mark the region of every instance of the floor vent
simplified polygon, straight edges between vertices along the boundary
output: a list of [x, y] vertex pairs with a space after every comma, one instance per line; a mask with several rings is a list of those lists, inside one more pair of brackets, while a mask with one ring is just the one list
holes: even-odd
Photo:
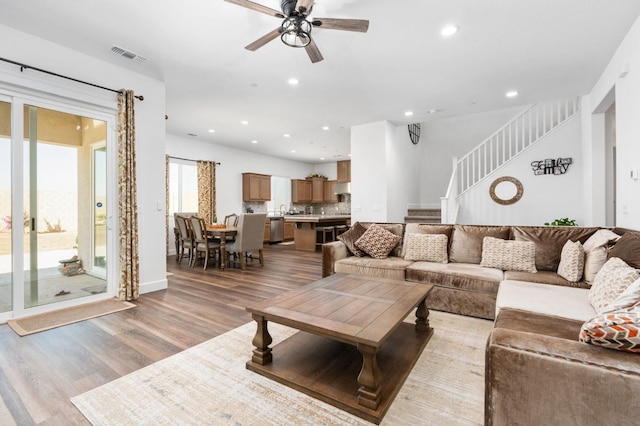
[[137, 63], [143, 63], [147, 61], [147, 58], [144, 57], [128, 50], [114, 45], [114, 46], [111, 47], [111, 52], [133, 61]]

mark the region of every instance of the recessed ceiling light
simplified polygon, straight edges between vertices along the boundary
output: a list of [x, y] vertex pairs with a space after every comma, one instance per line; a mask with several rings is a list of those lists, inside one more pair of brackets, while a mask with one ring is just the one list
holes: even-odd
[[435, 114], [441, 111], [442, 110], [436, 109], [431, 109], [427, 112], [430, 114]]
[[296, 151], [295, 150], [291, 150], [291, 153], [296, 153]]
[[294, 86], [299, 84], [299, 80], [295, 78], [291, 78], [288, 80], [288, 84], [293, 85], [294, 85]]
[[256, 144], [259, 142], [256, 140], [252, 140], [251, 142], [252, 144]]
[[248, 121], [244, 120], [242, 120], [241, 123], [243, 125], [248, 125], [249, 123]]
[[349, 152], [348, 156], [351, 157], [351, 154]]
[[325, 158], [323, 157], [321, 157], [320, 160], [325, 160]]
[[410, 116], [413, 116], [413, 112], [411, 111], [407, 111], [403, 114], [408, 117]]
[[512, 98], [518, 96], [519, 92], [517, 91], [510, 91], [506, 93], [506, 97]]
[[324, 130], [328, 130], [331, 128], [328, 126], [323, 126], [322, 129]]
[[215, 133], [215, 130], [213, 129], [209, 129], [208, 132], [211, 133]]
[[458, 27], [454, 25], [446, 25], [441, 31], [441, 35], [445, 37], [448, 37], [453, 35], [457, 33], [458, 31]]
[[290, 134], [284, 134], [283, 137], [288, 138], [290, 137]]

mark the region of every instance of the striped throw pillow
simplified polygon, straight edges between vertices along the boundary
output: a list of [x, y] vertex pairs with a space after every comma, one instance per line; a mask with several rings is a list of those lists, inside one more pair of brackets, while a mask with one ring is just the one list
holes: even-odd
[[537, 272], [535, 265], [535, 243], [528, 241], [522, 241], [506, 240], [490, 237], [484, 237], [482, 245], [482, 258], [480, 264], [481, 266], [511, 271]]
[[426, 261], [440, 263], [448, 263], [448, 255], [447, 251], [448, 243], [448, 237], [444, 234], [425, 234], [409, 233], [405, 235], [405, 260], [422, 261]]
[[585, 253], [582, 245], [579, 241], [573, 242], [568, 240], [563, 247], [561, 254], [561, 258], [557, 272], [560, 276], [571, 282], [578, 282], [582, 278], [584, 269]]

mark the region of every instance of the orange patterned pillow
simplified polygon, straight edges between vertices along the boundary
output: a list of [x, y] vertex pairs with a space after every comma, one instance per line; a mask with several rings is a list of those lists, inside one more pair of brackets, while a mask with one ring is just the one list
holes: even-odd
[[595, 317], [583, 324], [579, 337], [579, 341], [599, 346], [622, 351], [640, 353], [640, 305], [614, 312], [603, 314]]

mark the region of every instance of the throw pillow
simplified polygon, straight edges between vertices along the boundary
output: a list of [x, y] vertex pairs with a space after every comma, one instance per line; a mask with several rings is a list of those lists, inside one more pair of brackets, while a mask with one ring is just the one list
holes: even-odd
[[584, 274], [584, 279], [588, 284], [592, 284], [597, 274], [600, 270], [607, 260], [607, 248], [604, 246], [593, 248], [587, 255], [585, 259]]
[[614, 312], [599, 315], [584, 323], [581, 329], [579, 337], [580, 341], [586, 343], [617, 350], [640, 353], [640, 307], [637, 306]]
[[343, 233], [336, 238], [343, 242], [351, 253], [358, 257], [362, 257], [366, 254], [355, 246], [354, 243], [365, 233], [366, 229], [357, 221], [349, 230]]
[[508, 239], [511, 232], [511, 227], [507, 226], [483, 226], [465, 225], [455, 224], [451, 238], [449, 260], [450, 262], [479, 264], [482, 257], [483, 237], [491, 237], [503, 239]]
[[632, 283], [640, 277], [640, 273], [635, 269], [626, 264], [624, 261], [616, 257], [611, 257], [604, 265], [597, 274], [588, 295], [589, 301], [596, 311], [601, 314], [607, 306], [613, 302]]
[[395, 248], [397, 244], [401, 241], [402, 237], [394, 234], [375, 224], [372, 224], [359, 239], [355, 241], [354, 245], [358, 248], [366, 253], [373, 258], [386, 258], [391, 251]]
[[610, 230], [606, 229], [601, 229], [597, 231], [584, 242], [583, 246], [585, 253], [590, 253], [594, 248], [606, 246], [616, 241], [620, 238], [620, 235], [616, 234]]
[[448, 239], [447, 235], [441, 234], [426, 234], [408, 233], [405, 239], [405, 260], [424, 261], [443, 263], [448, 263], [448, 255], [447, 253]]
[[631, 284], [610, 304], [605, 308], [604, 307], [603, 313], [614, 312], [623, 309], [628, 308], [640, 303], [640, 278]]
[[561, 254], [561, 258], [557, 273], [562, 277], [571, 282], [579, 282], [583, 275], [585, 254], [583, 247], [579, 241], [573, 242], [568, 240], [563, 247]]
[[609, 253], [609, 257], [617, 257], [625, 261], [628, 265], [638, 269], [640, 269], [640, 234], [632, 231], [626, 231], [615, 244]]
[[480, 264], [481, 266], [512, 271], [537, 272], [535, 265], [535, 246], [534, 242], [506, 240], [490, 237], [484, 237], [482, 247], [482, 258]]

